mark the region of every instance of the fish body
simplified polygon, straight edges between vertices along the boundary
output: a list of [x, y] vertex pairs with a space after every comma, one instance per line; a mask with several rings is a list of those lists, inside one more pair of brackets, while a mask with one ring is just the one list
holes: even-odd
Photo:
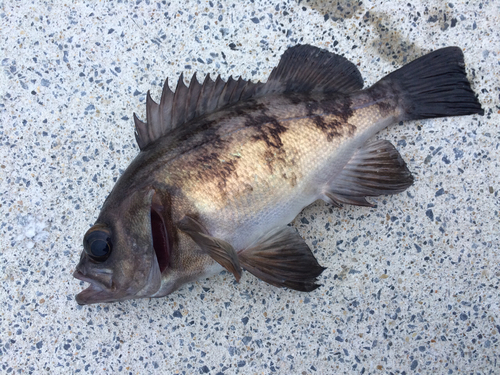
[[362, 90], [363, 81], [356, 67], [344, 58], [310, 46], [295, 46], [287, 51], [265, 85], [230, 79], [227, 83], [219, 79], [198, 84], [194, 76], [189, 87], [184, 86], [181, 78], [174, 95], [165, 84], [160, 104], [154, 103], [148, 93], [146, 123], [135, 118], [140, 153], [120, 178], [105, 202], [96, 223], [84, 236], [84, 250], [74, 276], [92, 284], [77, 296], [77, 302], [83, 304], [168, 295], [186, 283], [227, 269], [239, 280], [243, 268], [270, 284], [305, 291], [315, 290], [317, 278], [323, 270], [306, 244], [294, 230], [287, 226], [302, 209], [319, 199], [338, 206], [344, 204], [371, 205], [364, 197], [402, 192], [414, 182], [412, 176], [398, 152], [389, 142], [369, 140], [378, 131], [398, 121], [426, 118], [483, 113], [466, 77], [460, 48], [452, 47], [433, 52], [390, 74], [368, 89]]

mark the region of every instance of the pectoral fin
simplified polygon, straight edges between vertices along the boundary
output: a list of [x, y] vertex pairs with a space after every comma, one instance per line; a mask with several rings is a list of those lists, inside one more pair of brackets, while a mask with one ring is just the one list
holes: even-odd
[[322, 273], [325, 268], [320, 266], [308, 246], [293, 228], [289, 227], [283, 227], [270, 232], [263, 237], [253, 246], [240, 252], [239, 255], [240, 262], [244, 268], [260, 279], [272, 285], [279, 287], [286, 287], [300, 291], [311, 291], [320, 286], [316, 282], [318, 276]]
[[196, 244], [216, 261], [235, 276], [236, 280], [239, 281], [241, 276], [242, 270], [235, 250], [230, 244], [220, 239], [208, 235], [204, 227], [194, 219], [188, 216], [186, 216], [177, 224], [178, 228], [190, 236]]

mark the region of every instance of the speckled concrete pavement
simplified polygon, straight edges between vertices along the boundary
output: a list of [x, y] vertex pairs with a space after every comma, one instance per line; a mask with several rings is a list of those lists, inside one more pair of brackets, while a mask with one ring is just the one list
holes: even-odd
[[[296, 2], [138, 1], [64, 2], [4, 1], [0, 13], [0, 143], [1, 222], [0, 267], [0, 373], [252, 374], [322, 374], [345, 373], [376, 374], [500, 374], [500, 355], [499, 144], [500, 1], [309, 1]], [[148, 89], [158, 99], [164, 78], [175, 82], [179, 76], [218, 74], [264, 81], [286, 47], [305, 42], [340, 53], [358, 65], [367, 86], [413, 58], [438, 47], [457, 45], [464, 50], [467, 73], [486, 111], [484, 116], [408, 122], [388, 129], [377, 136], [395, 143], [417, 180], [405, 194], [374, 199], [378, 208], [346, 207], [340, 210], [319, 202], [301, 212], [294, 223], [327, 270], [321, 276], [322, 287], [309, 294], [274, 288], [245, 273], [239, 285], [226, 273], [187, 286], [166, 298], [80, 307], [73, 298], [85, 285], [70, 276], [80, 257], [82, 236], [94, 219], [115, 181], [139, 151], [134, 141], [133, 112], [145, 117], [145, 95]]]

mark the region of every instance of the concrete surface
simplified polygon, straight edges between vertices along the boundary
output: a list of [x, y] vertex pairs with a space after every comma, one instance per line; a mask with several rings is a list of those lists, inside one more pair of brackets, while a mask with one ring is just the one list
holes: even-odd
[[[89, 1], [86, 2], [3, 1], [0, 12], [1, 212], [0, 373], [26, 373], [299, 374], [357, 373], [362, 374], [500, 374], [499, 143], [500, 2], [496, 1], [292, 1], [164, 1]], [[486, 112], [485, 116], [409, 122], [392, 127], [378, 135], [396, 144], [417, 179], [413, 187], [403, 194], [375, 199], [376, 209], [351, 207], [336, 209], [319, 202], [304, 210], [293, 222], [327, 270], [321, 276], [322, 287], [309, 294], [273, 288], [245, 273], [239, 285], [226, 273], [187, 286], [167, 298], [78, 307], [73, 298], [85, 285], [70, 276], [80, 256], [82, 236], [94, 219], [116, 179], [138, 152], [133, 133], [132, 112], [145, 116], [145, 94], [149, 88], [158, 99], [164, 78], [176, 83], [178, 76], [218, 74], [264, 81], [286, 47], [305, 42], [340, 53], [358, 65], [368, 86], [411, 59], [439, 47], [457, 45], [464, 50], [467, 72]]]

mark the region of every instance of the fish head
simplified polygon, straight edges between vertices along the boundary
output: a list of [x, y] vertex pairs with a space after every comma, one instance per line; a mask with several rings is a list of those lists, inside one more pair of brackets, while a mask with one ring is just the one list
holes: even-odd
[[[85, 233], [83, 240], [83, 249], [80, 260], [73, 275], [77, 279], [90, 283], [89, 287], [76, 295], [76, 300], [79, 305], [98, 303], [121, 301], [134, 298], [149, 297], [155, 294], [161, 286], [161, 273], [159, 261], [153, 245], [153, 233], [152, 228], [156, 219], [152, 214], [151, 205], [155, 191], [151, 188], [144, 188], [134, 192], [124, 199], [113, 199], [116, 194], [112, 192], [105, 203], [96, 223]], [[164, 250], [168, 252], [168, 243], [163, 243]]]

